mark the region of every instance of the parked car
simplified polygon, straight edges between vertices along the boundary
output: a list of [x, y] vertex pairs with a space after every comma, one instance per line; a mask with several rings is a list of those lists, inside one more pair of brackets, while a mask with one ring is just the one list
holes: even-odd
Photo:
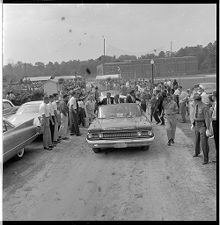
[[20, 159], [23, 157], [24, 153], [24, 147], [29, 144], [39, 135], [37, 127], [32, 124], [31, 126], [28, 121], [16, 126], [9, 122], [7, 119], [3, 118], [3, 162], [5, 162], [13, 157], [17, 157], [15, 158]]
[[105, 99], [107, 97], [107, 93], [110, 92], [111, 93], [111, 97], [113, 97], [117, 94], [119, 94], [119, 98], [122, 99], [124, 99], [124, 103], [126, 100], [126, 96], [125, 95], [121, 95], [120, 92], [121, 91], [115, 90], [110, 90], [106, 91], [102, 91], [100, 94], [100, 101], [102, 101], [104, 97]]
[[121, 104], [104, 105], [100, 106], [98, 110], [98, 116], [89, 126], [86, 140], [89, 145], [93, 150], [96, 154], [105, 148], [116, 148], [137, 147], [141, 147], [146, 151], [152, 143], [154, 139], [154, 135], [151, 124], [147, 118], [144, 112], [137, 103], [125, 103]]
[[7, 118], [12, 115], [15, 114], [19, 107], [20, 106], [15, 106], [10, 100], [4, 99], [3, 100], [3, 117]]
[[36, 119], [36, 118], [40, 117], [39, 112], [39, 108], [42, 101], [30, 101], [25, 103], [20, 106], [16, 113], [8, 118], [9, 122], [10, 122], [14, 125], [17, 126], [24, 123], [24, 122], [28, 122], [29, 125], [33, 125], [33, 124]]

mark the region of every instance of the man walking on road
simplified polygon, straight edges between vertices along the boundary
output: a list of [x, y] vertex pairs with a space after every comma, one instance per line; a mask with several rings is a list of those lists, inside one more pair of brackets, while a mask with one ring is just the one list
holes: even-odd
[[50, 95], [49, 97], [49, 101], [48, 106], [50, 114], [50, 124], [51, 138], [53, 145], [56, 145], [56, 143], [54, 139], [55, 123], [55, 118], [54, 109], [52, 104], [53, 100], [53, 95]]
[[182, 119], [182, 121], [180, 122], [185, 123], [186, 121], [186, 104], [188, 99], [188, 95], [187, 92], [186, 92], [182, 90], [182, 86], [179, 86], [179, 92], [180, 90], [179, 97], [179, 104], [180, 112]]
[[208, 164], [209, 159], [208, 157], [209, 151], [208, 138], [206, 135], [206, 130], [209, 130], [210, 120], [209, 115], [208, 108], [201, 100], [201, 96], [197, 93], [195, 93], [194, 96], [194, 100], [195, 102], [193, 112], [194, 117], [193, 120], [193, 125], [195, 133], [195, 153], [193, 157], [198, 157], [198, 156], [200, 153], [200, 145], [201, 143], [202, 152], [203, 150], [204, 160], [203, 165], [206, 164]]
[[163, 104], [163, 108], [165, 116], [166, 122], [165, 122], [167, 134], [168, 140], [168, 146], [172, 145], [171, 144], [171, 143], [174, 144], [175, 135], [176, 129], [176, 115], [178, 112], [178, 108], [177, 103], [173, 100], [171, 95], [169, 94], [167, 94], [167, 96], [164, 100]]
[[41, 104], [39, 108], [39, 112], [40, 116], [42, 116], [42, 122], [43, 139], [43, 146], [45, 150], [52, 150], [53, 147], [52, 144], [50, 129], [50, 118], [49, 109], [47, 104], [49, 103], [49, 98], [46, 96], [45, 96], [42, 103]]

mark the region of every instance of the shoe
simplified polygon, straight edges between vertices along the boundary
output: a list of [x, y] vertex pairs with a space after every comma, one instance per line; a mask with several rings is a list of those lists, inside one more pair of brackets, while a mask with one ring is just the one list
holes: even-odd
[[211, 161], [214, 163], [218, 162], [217, 161], [216, 159]]
[[169, 146], [171, 146], [171, 141], [169, 140], [167, 144]]
[[171, 138], [171, 143], [174, 144], [174, 140], [172, 139]]
[[160, 125], [165, 125], [165, 123], [161, 123]]
[[208, 164], [208, 162], [203, 162], [202, 165]]
[[54, 147], [55, 146], [50, 146], [48, 147], [52, 149]]
[[193, 157], [198, 157], [199, 154], [194, 154]]
[[157, 122], [156, 125], [157, 125], [161, 122]]
[[70, 133], [71, 136], [75, 135], [73, 134], [75, 133]]
[[65, 138], [62, 138], [62, 140], [66, 140], [70, 138], [67, 137], [63, 137]]
[[48, 147], [44, 147], [44, 150], [49, 150], [49, 151], [53, 149], [49, 147], [48, 149]]
[[81, 134], [77, 134], [76, 136], [81, 136]]

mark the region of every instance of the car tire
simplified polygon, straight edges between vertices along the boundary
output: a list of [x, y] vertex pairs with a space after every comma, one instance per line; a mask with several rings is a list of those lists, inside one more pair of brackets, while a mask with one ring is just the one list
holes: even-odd
[[145, 146], [141, 147], [142, 151], [146, 151], [149, 150], [150, 146], [148, 145], [149, 146]]
[[20, 151], [19, 149], [19, 153], [18, 151], [15, 157], [16, 160], [20, 160], [23, 156], [25, 151], [23, 147]]
[[93, 149], [94, 153], [100, 153], [101, 149], [99, 148], [93, 148], [92, 151]]

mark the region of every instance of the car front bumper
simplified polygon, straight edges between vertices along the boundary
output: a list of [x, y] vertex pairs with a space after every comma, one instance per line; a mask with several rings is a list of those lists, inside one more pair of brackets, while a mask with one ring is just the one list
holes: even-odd
[[134, 147], [138, 147], [151, 145], [154, 140], [155, 137], [154, 136], [150, 138], [128, 139], [112, 140], [90, 140], [86, 139], [86, 140], [88, 144], [91, 148], [119, 148]]

